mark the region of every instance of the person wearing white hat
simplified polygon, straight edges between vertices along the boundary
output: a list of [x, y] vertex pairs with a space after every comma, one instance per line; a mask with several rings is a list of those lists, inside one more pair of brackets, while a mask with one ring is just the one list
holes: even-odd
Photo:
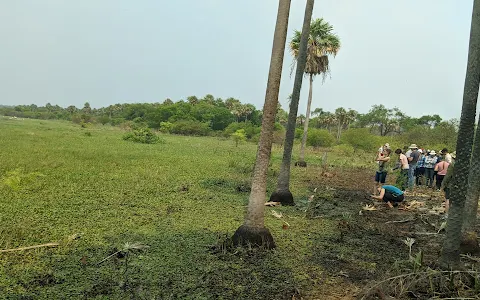
[[410, 191], [414, 190], [413, 189], [414, 184], [415, 180], [415, 172], [417, 163], [420, 157], [420, 153], [418, 150], [418, 146], [415, 144], [411, 144], [409, 148], [411, 151], [409, 155], [406, 155], [408, 159], [409, 166], [408, 177], [408, 186]]
[[435, 150], [431, 150], [425, 158], [425, 160], [424, 164], [425, 170], [426, 186], [430, 188], [434, 187], [433, 186], [435, 172], [434, 171], [437, 160], [436, 152]]

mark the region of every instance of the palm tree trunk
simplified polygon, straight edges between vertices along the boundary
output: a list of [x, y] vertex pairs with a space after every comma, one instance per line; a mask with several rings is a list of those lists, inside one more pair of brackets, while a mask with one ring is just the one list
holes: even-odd
[[471, 160], [470, 171], [469, 170], [468, 183], [467, 196], [465, 206], [465, 213], [463, 225], [463, 232], [474, 232], [476, 223], [478, 207], [478, 203], [480, 196], [480, 128], [480, 118], [477, 126]]
[[337, 130], [337, 142], [339, 142], [341, 134], [341, 130], [342, 124], [339, 122]]
[[284, 205], [294, 205], [293, 196], [289, 189], [290, 171], [292, 153], [294, 141], [299, 101], [302, 82], [306, 64], [307, 54], [307, 46], [313, 9], [314, 5], [314, 0], [307, 0], [301, 37], [295, 75], [293, 91], [290, 100], [289, 114], [288, 119], [282, 163], [277, 186], [277, 190], [270, 196], [270, 201], [276, 202], [280, 202]]
[[306, 116], [304, 125], [304, 129], [301, 146], [300, 153], [299, 162], [305, 166], [306, 166], [304, 158], [305, 156], [305, 150], [308, 132], [308, 127], [310, 111], [311, 107], [312, 97], [313, 77], [312, 73], [311, 75], [310, 73], [309, 80], [310, 84], [309, 88], [309, 92], [307, 106]]
[[442, 251], [441, 262], [444, 267], [451, 268], [458, 268], [460, 263], [460, 245], [462, 237], [461, 233], [467, 187], [468, 184], [463, 175], [469, 172], [471, 152], [473, 143], [477, 101], [480, 82], [480, 0], [474, 0], [471, 27], [467, 70], [465, 80], [463, 102], [456, 150], [457, 154], [457, 158], [453, 175], [452, 182], [451, 200], [452, 204], [449, 214], [444, 242]]
[[252, 245], [263, 246], [267, 248], [274, 248], [275, 244], [273, 238], [268, 229], [264, 227], [264, 208], [266, 189], [267, 173], [271, 152], [275, 119], [277, 109], [279, 89], [280, 85], [283, 63], [287, 32], [291, 0], [279, 0], [278, 10], [273, 43], [264, 107], [263, 106], [262, 126], [253, 176], [249, 202], [244, 224], [237, 229], [233, 237], [233, 241], [234, 245], [244, 245], [248, 244]]

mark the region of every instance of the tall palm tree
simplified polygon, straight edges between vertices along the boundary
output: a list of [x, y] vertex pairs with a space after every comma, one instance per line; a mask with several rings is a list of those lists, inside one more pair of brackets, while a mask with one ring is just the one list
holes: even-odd
[[272, 50], [265, 100], [262, 119], [262, 126], [253, 176], [250, 197], [244, 224], [239, 227], [234, 234], [232, 239], [234, 245], [243, 245], [248, 244], [267, 247], [265, 248], [274, 248], [275, 244], [272, 236], [270, 232], [264, 225], [264, 207], [266, 192], [267, 171], [271, 153], [272, 144], [275, 119], [277, 108], [280, 83], [283, 64], [291, 0], [279, 0], [279, 3]]
[[[330, 70], [329, 65], [329, 56], [331, 55], [335, 56], [338, 52], [340, 48], [340, 39], [333, 31], [333, 26], [332, 26], [321, 18], [313, 21], [310, 27], [307, 51], [307, 63], [304, 71], [309, 77], [310, 86], [307, 106], [306, 119], [304, 125], [304, 131], [302, 139], [299, 161], [295, 164], [306, 167], [306, 163], [304, 159], [305, 153], [305, 148], [307, 137], [312, 95], [313, 78], [318, 75], [322, 75], [324, 80], [325, 79]], [[301, 36], [301, 32], [296, 31], [290, 43], [290, 50], [295, 59], [298, 60]]]
[[468, 182], [462, 177], [469, 172], [472, 147], [473, 143], [477, 101], [480, 83], [480, 0], [474, 0], [471, 27], [467, 69], [464, 88], [463, 102], [456, 149], [457, 155], [452, 181], [451, 201], [454, 203], [450, 209], [442, 252], [441, 263], [444, 267], [453, 268], [458, 268], [460, 264], [460, 245], [462, 238], [461, 231], [466, 197], [466, 193]]
[[314, 4], [314, 0], [307, 0], [305, 11], [304, 21], [302, 29], [303, 34], [301, 36], [297, 64], [297, 68], [295, 76], [293, 91], [290, 98], [290, 104], [288, 120], [285, 139], [284, 150], [281, 168], [279, 175], [276, 191], [270, 196], [270, 201], [279, 202], [285, 205], [294, 205], [293, 196], [289, 189], [291, 159], [294, 141], [296, 125], [296, 119], [298, 111], [298, 107], [302, 83], [307, 57], [307, 52], [308, 34], [310, 31], [310, 25]]

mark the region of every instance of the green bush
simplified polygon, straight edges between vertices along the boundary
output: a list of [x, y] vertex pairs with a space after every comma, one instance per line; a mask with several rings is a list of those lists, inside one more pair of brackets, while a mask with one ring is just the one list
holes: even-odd
[[159, 131], [165, 133], [170, 133], [171, 130], [173, 125], [171, 122], [161, 122], [160, 125]]
[[308, 146], [319, 147], [329, 147], [333, 146], [335, 142], [335, 138], [330, 134], [328, 130], [312, 128], [311, 127], [308, 131], [307, 138], [307, 144]]
[[260, 133], [261, 128], [258, 126], [253, 125], [250, 121], [246, 122], [235, 122], [228, 125], [223, 132], [224, 137], [229, 137], [238, 130], [242, 129], [246, 132], [245, 133], [247, 139], [252, 139], [255, 135]]
[[240, 129], [231, 135], [231, 137], [235, 142], [235, 143], [237, 147], [239, 143], [247, 141], [246, 140], [245, 130], [244, 129]]
[[333, 151], [342, 155], [343, 156], [349, 156], [354, 154], [355, 150], [351, 145], [344, 144], [340, 144], [333, 147]]
[[170, 131], [171, 133], [176, 134], [186, 135], [203, 136], [209, 135], [212, 130], [210, 127], [209, 123], [206, 123], [193, 120], [182, 120], [174, 123]]
[[295, 131], [295, 139], [297, 139], [301, 140], [303, 136], [304, 129], [302, 128], [296, 128]]
[[164, 140], [160, 139], [150, 128], [142, 127], [144, 128], [133, 129], [133, 130], [126, 133], [123, 137], [124, 140], [132, 141], [137, 143], [152, 144], [160, 143], [164, 143]]
[[351, 128], [343, 132], [342, 136], [341, 141], [346, 144], [352, 146], [355, 150], [360, 149], [368, 151], [372, 151], [372, 149], [377, 149], [379, 144], [379, 138], [376, 136], [370, 133], [369, 129], [365, 128]]

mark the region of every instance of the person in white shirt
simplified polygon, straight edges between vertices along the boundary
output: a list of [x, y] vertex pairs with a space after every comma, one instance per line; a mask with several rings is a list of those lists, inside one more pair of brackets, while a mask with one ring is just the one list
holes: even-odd
[[452, 162], [452, 155], [449, 153], [447, 148], [443, 148], [445, 149], [442, 149], [441, 153], [444, 157], [444, 159], [447, 163], [451, 164]]

